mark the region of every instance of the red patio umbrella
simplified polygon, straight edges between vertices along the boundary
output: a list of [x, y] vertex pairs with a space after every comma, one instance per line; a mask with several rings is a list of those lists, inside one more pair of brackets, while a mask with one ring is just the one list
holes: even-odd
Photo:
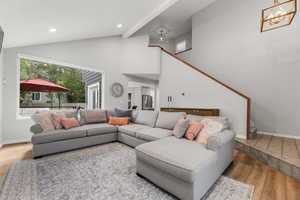
[[[51, 82], [46, 81], [42, 79], [33, 79], [31, 80], [22, 80], [20, 83], [20, 88], [22, 91], [39, 92], [68, 92], [71, 90], [69, 89], [53, 83]], [[60, 98], [60, 94], [59, 97], [59, 108], [61, 107]]]
[[59, 85], [55, 84], [51, 82], [46, 81], [42, 79], [33, 79], [31, 80], [24, 80], [20, 82], [20, 89], [23, 91], [40, 92], [69, 92], [70, 90], [70, 89], [63, 87]]

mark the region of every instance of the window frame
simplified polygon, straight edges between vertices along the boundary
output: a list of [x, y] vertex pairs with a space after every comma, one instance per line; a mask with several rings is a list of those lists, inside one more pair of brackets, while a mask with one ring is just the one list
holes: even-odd
[[16, 95], [16, 119], [27, 119], [31, 117], [29, 116], [22, 116], [20, 113], [20, 82], [21, 64], [20, 60], [23, 59], [27, 59], [45, 63], [66, 66], [72, 68], [84, 70], [88, 71], [97, 72], [102, 74], [102, 78], [101, 91], [102, 89], [101, 96], [101, 101], [102, 109], [106, 109], [105, 98], [105, 84], [106, 86], [105, 71], [103, 70], [96, 69], [89, 67], [84, 67], [68, 63], [46, 58], [39, 57], [23, 54], [18, 54], [17, 57], [17, 70], [16, 74], [17, 78]]

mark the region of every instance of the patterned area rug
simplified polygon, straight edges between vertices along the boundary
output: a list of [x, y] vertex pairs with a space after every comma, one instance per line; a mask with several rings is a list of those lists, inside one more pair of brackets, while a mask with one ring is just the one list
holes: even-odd
[[[132, 200], [174, 200], [176, 198], [166, 193], [152, 184], [136, 175], [135, 156], [134, 149], [119, 143], [108, 144], [51, 156], [36, 160], [21, 161], [13, 165], [9, 170], [1, 190], [0, 199], [3, 200], [121, 200], [125, 199]], [[207, 200], [250, 200], [254, 189], [253, 186], [239, 182], [229, 178], [221, 177], [208, 193], [204, 199]]]

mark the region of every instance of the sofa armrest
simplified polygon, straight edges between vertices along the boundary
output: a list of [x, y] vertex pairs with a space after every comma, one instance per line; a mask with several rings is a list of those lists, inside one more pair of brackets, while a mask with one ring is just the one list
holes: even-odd
[[220, 133], [218, 133], [208, 138], [207, 149], [211, 150], [216, 151], [221, 147], [229, 143], [233, 143], [234, 142], [235, 134], [232, 130], [225, 130]]
[[30, 131], [34, 134], [38, 134], [43, 132], [43, 131], [42, 127], [38, 124], [35, 124], [30, 127]]

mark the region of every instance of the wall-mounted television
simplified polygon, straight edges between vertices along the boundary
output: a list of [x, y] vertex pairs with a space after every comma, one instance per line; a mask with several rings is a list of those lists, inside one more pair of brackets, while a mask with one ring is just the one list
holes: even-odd
[[4, 35], [4, 33], [0, 25], [0, 53], [1, 53], [3, 41]]

